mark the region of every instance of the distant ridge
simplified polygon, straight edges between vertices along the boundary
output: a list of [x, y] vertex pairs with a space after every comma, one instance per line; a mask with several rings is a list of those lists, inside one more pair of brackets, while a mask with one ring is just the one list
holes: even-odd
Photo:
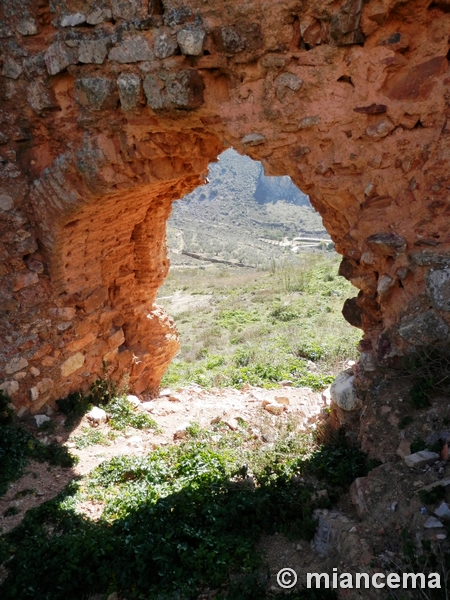
[[281, 245], [268, 243], [272, 240], [280, 242], [300, 237], [328, 239], [320, 215], [314, 211], [307, 196], [294, 185], [289, 177], [276, 177], [266, 176], [260, 163], [229, 149], [220, 156], [218, 162], [210, 165], [208, 178], [209, 183], [196, 189], [181, 201], [174, 202], [172, 216], [168, 224], [168, 245], [173, 251], [171, 258], [173, 264], [182, 264], [186, 261], [214, 259], [225, 264], [229, 261], [255, 267], [263, 267], [275, 259], [292, 256], [292, 250], [288, 244]]

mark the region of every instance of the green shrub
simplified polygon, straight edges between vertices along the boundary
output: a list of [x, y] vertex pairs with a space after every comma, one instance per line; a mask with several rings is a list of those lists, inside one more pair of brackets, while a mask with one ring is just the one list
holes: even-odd
[[279, 304], [275, 306], [270, 313], [270, 316], [279, 321], [286, 322], [293, 320], [299, 316], [298, 312], [292, 310], [287, 306]]
[[414, 420], [410, 415], [406, 415], [400, 419], [397, 426], [400, 430], [404, 429], [414, 421]]
[[102, 445], [107, 446], [111, 444], [107, 436], [99, 430], [85, 427], [87, 428], [83, 428], [83, 434], [74, 438], [74, 441], [77, 449], [83, 449], [90, 446], [95, 445]]
[[[312, 515], [315, 508], [329, 506], [327, 499], [316, 500], [312, 490], [306, 484], [293, 482], [292, 476], [305, 460], [311, 440], [305, 435], [282, 437], [270, 451], [245, 450], [242, 444], [244, 433], [231, 433], [216, 443], [211, 440], [211, 433], [192, 423], [189, 439], [178, 446], [157, 450], [144, 457], [121, 456], [101, 464], [80, 484], [72, 484], [58, 497], [27, 513], [21, 525], [1, 539], [0, 562], [8, 567], [8, 577], [0, 587], [0, 593], [4, 599], [50, 599], [80, 598], [95, 593], [107, 594], [116, 590], [131, 600], [142, 598], [173, 598], [174, 593], [186, 600], [197, 598], [200, 590], [206, 588], [224, 588], [222, 599], [267, 598], [266, 580], [257, 575], [262, 560], [254, 546], [262, 533], [283, 532], [291, 538], [311, 539], [317, 527]], [[87, 500], [102, 502], [105, 508], [100, 521], [94, 523], [76, 512], [76, 503]], [[246, 484], [246, 475], [253, 470], [257, 486]], [[301, 590], [288, 598], [315, 598]]]
[[439, 501], [445, 499], [445, 488], [441, 486], [437, 486], [429, 490], [422, 490], [418, 492], [419, 497], [422, 503], [429, 505], [435, 504]]
[[304, 465], [306, 472], [313, 474], [322, 480], [332, 485], [345, 487], [350, 485], [356, 478], [365, 476], [372, 469], [380, 463], [369, 463], [367, 455], [357, 448], [347, 445], [342, 429], [340, 433], [331, 444], [322, 446], [311, 455]]
[[326, 354], [326, 348], [322, 345], [314, 341], [315, 340], [309, 341], [310, 340], [302, 342], [295, 347], [295, 354], [299, 357], [310, 360], [313, 362], [315, 362], [323, 358]]
[[411, 442], [410, 449], [412, 454], [420, 451], [426, 449], [426, 445], [425, 441], [421, 438], [419, 437], [415, 437], [413, 441]]
[[106, 412], [110, 415], [109, 425], [114, 429], [122, 431], [128, 426], [138, 429], [152, 428], [157, 429], [158, 427], [156, 422], [151, 418], [149, 414], [142, 412], [136, 412], [132, 404], [123, 396], [119, 396], [112, 399], [105, 407]]

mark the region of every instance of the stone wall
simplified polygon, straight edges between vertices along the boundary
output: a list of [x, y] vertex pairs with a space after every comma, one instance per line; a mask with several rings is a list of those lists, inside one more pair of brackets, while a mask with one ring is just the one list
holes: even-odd
[[341, 271], [361, 292], [345, 304], [344, 314], [350, 323], [365, 330], [357, 373], [360, 387], [366, 386], [372, 372], [419, 347], [448, 342], [450, 314], [449, 160], [450, 156], [449, 77], [450, 1], [410, 0], [249, 0], [246, 4], [229, 0], [0, 0], [0, 384], [18, 408], [34, 412], [105, 374], [118, 381], [126, 377], [133, 392], [153, 394], [179, 343], [173, 321], [153, 302], [169, 267], [165, 247], [165, 226], [172, 203], [205, 181], [207, 165], [229, 146], [262, 162], [268, 175], [287, 175], [310, 197], [343, 258]]

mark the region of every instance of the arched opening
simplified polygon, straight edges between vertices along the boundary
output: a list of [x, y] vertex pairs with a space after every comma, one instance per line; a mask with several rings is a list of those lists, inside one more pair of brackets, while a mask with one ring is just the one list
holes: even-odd
[[174, 203], [171, 217], [167, 223], [168, 250], [171, 265], [168, 279], [160, 289], [157, 300], [175, 320], [180, 337], [180, 348], [162, 380], [162, 387], [178, 387], [194, 383], [209, 387], [242, 387], [245, 383], [260, 386], [288, 385], [324, 388], [336, 374], [357, 358], [357, 344], [362, 334], [347, 323], [340, 312], [345, 300], [354, 294], [355, 288], [338, 274], [340, 259], [318, 213], [312, 207], [307, 196], [294, 185], [289, 177], [266, 176], [261, 164], [228, 148], [209, 168], [207, 183]]
[[[6, 37], [1, 91], [5, 114], [0, 129], [2, 176], [5, 182], [0, 204], [5, 215], [1, 298], [6, 346], [1, 359], [4, 386], [18, 403], [34, 410], [70, 391], [87, 385], [98, 374], [86, 366], [88, 348], [113, 337], [112, 348], [101, 356], [114, 359], [108, 368], [115, 378], [128, 369], [118, 362], [129, 349], [142, 370], [156, 375], [144, 377], [136, 389], [154, 391], [162, 369], [161, 347], [172, 342], [168, 320], [152, 342], [150, 322], [162, 324], [166, 317], [147, 318], [166, 269], [160, 225], [170, 210], [170, 203], [202, 183], [208, 164], [229, 146], [262, 163], [267, 176], [288, 176], [311, 199], [344, 262], [339, 272], [359, 287], [358, 297], [346, 302], [344, 313], [348, 321], [364, 331], [359, 381], [371, 385], [367, 370], [387, 367], [423, 346], [448, 343], [448, 242], [445, 231], [447, 212], [445, 162], [448, 140], [445, 88], [448, 75], [448, 35], [434, 30], [445, 26], [439, 1], [427, 11], [420, 2], [420, 19], [416, 19], [415, 3], [402, 3], [379, 13], [368, 3], [350, 1], [330, 4], [329, 12], [318, 14], [313, 2], [300, 11], [295, 1], [280, 7], [231, 5], [225, 17], [208, 4], [196, 8], [155, 2], [82, 10], [71, 15], [63, 4], [55, 3], [54, 16], [32, 4], [23, 23], [10, 11], [5, 14], [9, 34], [17, 29], [20, 43]], [[119, 315], [108, 332], [101, 327], [116, 309]], [[411, 40], [436, 39], [432, 50]], [[417, 325], [421, 336], [410, 334]], [[30, 368], [40, 373], [36, 382]]]

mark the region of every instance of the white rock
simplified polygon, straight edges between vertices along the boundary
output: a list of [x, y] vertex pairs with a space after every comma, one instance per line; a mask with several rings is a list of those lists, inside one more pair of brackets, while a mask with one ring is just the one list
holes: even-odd
[[61, 26], [64, 27], [71, 27], [79, 25], [85, 22], [86, 20], [86, 16], [82, 13], [78, 12], [78, 13], [71, 14], [63, 16], [61, 20]]
[[34, 418], [36, 422], [37, 427], [40, 427], [45, 423], [50, 421], [50, 418], [47, 416], [43, 414], [39, 415], [35, 415]]
[[420, 468], [430, 464], [432, 464], [439, 460], [440, 456], [438, 453], [427, 451], [429, 450], [423, 450], [405, 457], [405, 462], [408, 467], [413, 468]]
[[322, 391], [321, 396], [322, 400], [326, 406], [330, 406], [331, 402], [331, 398], [330, 387], [329, 387]]
[[27, 36], [34, 35], [38, 33], [37, 25], [34, 19], [30, 18], [28, 19], [24, 19], [20, 21], [17, 25], [17, 29], [22, 35]]
[[140, 399], [137, 396], [133, 395], [127, 395], [126, 398], [136, 409], [141, 403]]
[[0, 210], [7, 211], [11, 210], [13, 208], [14, 204], [12, 197], [8, 195], [4, 194], [0, 194]]
[[33, 387], [29, 389], [30, 394], [30, 398], [32, 402], [34, 402], [38, 399], [39, 395], [39, 391], [37, 387]]
[[94, 423], [99, 424], [108, 422], [107, 421], [107, 416], [106, 412], [102, 409], [98, 407], [94, 406], [91, 411], [90, 410], [87, 414], [87, 418]]
[[15, 373], [24, 369], [28, 366], [28, 362], [25, 358], [21, 357], [15, 357], [9, 361], [6, 365], [5, 367], [5, 371], [7, 374], [11, 374]]
[[228, 418], [223, 420], [224, 423], [230, 430], [235, 431], [239, 429], [239, 424], [236, 418]]
[[442, 518], [446, 520], [450, 520], [450, 509], [446, 502], [444, 500], [441, 504], [434, 512], [437, 516]]
[[16, 393], [19, 389], [19, 385], [18, 381], [6, 381], [1, 384], [0, 385], [0, 390], [3, 390], [6, 394], [6, 395], [10, 396]]
[[183, 29], [178, 31], [177, 36], [177, 41], [180, 47], [182, 54], [195, 56], [202, 55], [203, 51], [203, 45], [206, 33], [201, 29]]
[[336, 378], [330, 388], [330, 394], [331, 398], [338, 406], [344, 410], [349, 411], [360, 409], [362, 406], [361, 400], [357, 397], [354, 385], [354, 376], [345, 372], [341, 372]]
[[167, 397], [171, 396], [173, 392], [172, 391], [170, 388], [165, 388], [160, 391], [159, 396], [162, 397], [167, 396]]
[[23, 417], [27, 414], [28, 410], [25, 406], [22, 406], [17, 413], [17, 416], [19, 419]]
[[431, 516], [425, 521], [424, 526], [426, 529], [439, 528], [443, 528], [443, 524], [439, 520], [432, 516]]
[[155, 408], [155, 403], [151, 401], [141, 402], [141, 407], [145, 410], [149, 412], [152, 412]]
[[174, 440], [178, 439], [182, 439], [186, 437], [188, 433], [187, 428], [188, 430], [189, 424], [190, 423], [186, 423], [179, 427], [174, 434]]

